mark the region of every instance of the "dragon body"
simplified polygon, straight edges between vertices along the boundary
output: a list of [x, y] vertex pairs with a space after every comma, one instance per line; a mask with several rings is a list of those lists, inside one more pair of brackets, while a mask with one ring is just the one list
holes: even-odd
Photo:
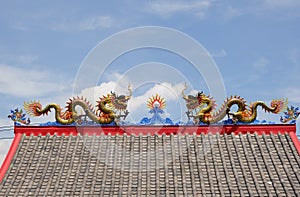
[[[68, 101], [64, 111], [58, 104], [52, 103], [43, 108], [39, 101], [27, 102], [24, 103], [24, 107], [28, 114], [32, 116], [36, 116], [47, 115], [53, 108], [55, 111], [55, 117], [56, 121], [62, 124], [66, 125], [71, 124], [75, 122], [80, 123], [82, 117], [87, 117], [91, 120], [96, 123], [103, 124], [108, 124], [112, 122], [117, 122], [122, 117], [125, 119], [129, 112], [126, 110], [128, 101], [132, 97], [132, 92], [130, 86], [127, 87], [130, 93], [129, 95], [121, 95], [119, 96], [112, 92], [106, 96], [101, 96], [97, 102], [96, 111], [92, 106], [87, 100], [82, 97], [73, 97]], [[84, 115], [80, 114], [76, 110], [79, 106], [85, 113]], [[121, 113], [124, 112], [124, 114]]]
[[[188, 96], [184, 95], [185, 88], [182, 92], [184, 100], [187, 102], [191, 101], [186, 98], [192, 99], [191, 103], [186, 103], [187, 107], [191, 105], [197, 107], [189, 108], [187, 114], [189, 119], [194, 117], [194, 121], [197, 125], [200, 121], [207, 124], [215, 123], [223, 120], [226, 116], [230, 117], [231, 116], [234, 122], [238, 122], [236, 121], [247, 123], [253, 122], [257, 116], [257, 110], [259, 106], [267, 112], [276, 114], [281, 112], [282, 110], [286, 108], [287, 103], [287, 99], [278, 99], [272, 100], [270, 106], [266, 105], [263, 101], [257, 101], [248, 105], [244, 99], [238, 96], [232, 96], [226, 100], [218, 110], [215, 109], [216, 104], [214, 99], [206, 95], [202, 92], [199, 92], [196, 96], [190, 95]], [[237, 110], [234, 112], [231, 111], [231, 107], [235, 105], [237, 106]], [[195, 115], [191, 114], [191, 110], [194, 110]]]

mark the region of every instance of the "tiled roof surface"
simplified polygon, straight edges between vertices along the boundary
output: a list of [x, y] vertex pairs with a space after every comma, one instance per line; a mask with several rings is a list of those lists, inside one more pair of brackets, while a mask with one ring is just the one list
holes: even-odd
[[132, 135], [64, 136], [51, 135], [41, 136], [29, 136], [23, 135], [12, 163], [0, 186], [0, 196], [100, 196], [118, 196], [122, 195], [135, 196], [149, 196], [153, 195], [172, 196], [188, 196], [203, 195], [210, 196], [214, 195], [221, 196], [293, 196], [300, 195], [300, 157], [288, 133], [280, 134], [261, 135], [248, 133], [236, 135], [232, 134], [171, 135], [137, 136]]

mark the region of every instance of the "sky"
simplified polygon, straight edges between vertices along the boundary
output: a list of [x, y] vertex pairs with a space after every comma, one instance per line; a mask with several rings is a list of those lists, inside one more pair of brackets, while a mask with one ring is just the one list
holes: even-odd
[[[145, 116], [149, 116], [146, 104], [149, 97], [157, 93], [166, 99], [165, 116], [177, 121], [186, 119], [185, 114], [186, 108], [180, 94], [186, 82], [188, 86], [185, 94], [193, 94], [202, 90], [209, 95], [214, 87], [219, 88], [222, 95], [216, 95], [218, 104], [222, 103], [222, 96], [240, 95], [250, 102], [261, 100], [268, 103], [275, 98], [289, 98], [289, 105], [300, 106], [300, 88], [299, 84], [300, 62], [300, 0], [255, 0], [249, 1], [227, 0], [192, 0], [188, 1], [174, 0], [148, 0], [136, 1], [132, 0], [116, 1], [60, 1], [55, 3], [47, 0], [37, 1], [1, 1], [0, 12], [0, 120], [0, 126], [13, 124], [7, 117], [11, 109], [22, 108], [24, 101], [39, 100], [44, 106], [53, 101], [62, 105], [73, 95], [83, 95], [94, 101], [100, 96], [114, 90], [119, 94], [128, 94], [127, 85], [132, 84], [133, 96], [127, 105], [130, 112], [128, 121], [137, 122]], [[177, 33], [198, 43], [211, 57], [206, 67], [197, 67], [181, 54], [158, 47], [146, 47], [149, 43], [157, 41], [154, 37], [139, 37], [133, 33], [144, 27], [157, 27]], [[104, 69], [102, 63], [119, 48], [126, 47], [134, 42], [142, 46], [121, 54], [106, 65], [105, 70], [99, 71], [100, 67]], [[180, 46], [185, 46], [183, 40], [171, 36], [154, 44], [166, 44]], [[278, 122], [280, 115], [267, 115], [259, 111], [259, 118]], [[123, 32], [133, 30], [130, 39], [125, 37], [112, 43], [107, 41], [112, 37], [122, 38]], [[215, 79], [207, 78], [205, 68], [216, 67]], [[184, 48], [182, 52], [197, 58], [201, 57], [197, 50]], [[50, 114], [49, 117], [31, 118], [32, 122], [43, 122], [54, 119], [54, 114]], [[106, 41], [112, 48], [99, 54]], [[6, 150], [10, 141], [6, 140], [1, 147]], [[220, 86], [219, 79], [223, 82]]]

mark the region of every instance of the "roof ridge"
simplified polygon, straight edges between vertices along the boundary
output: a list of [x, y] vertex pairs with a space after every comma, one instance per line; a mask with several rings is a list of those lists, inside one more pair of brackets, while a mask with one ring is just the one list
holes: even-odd
[[98, 135], [102, 134], [107, 135], [131, 135], [133, 134], [137, 136], [142, 135], [169, 135], [188, 134], [192, 135], [195, 133], [196, 135], [203, 134], [231, 134], [231, 133], [235, 134], [258, 133], [259, 135], [263, 134], [278, 133], [287, 133], [291, 132], [296, 133], [296, 124], [277, 124], [275, 125], [221, 125], [199, 126], [101, 126], [103, 127], [97, 126], [15, 126], [14, 131], [16, 135], [18, 133], [37, 136], [40, 135], [44, 136], [49, 135], [56, 135], [60, 136], [63, 135], [67, 136], [71, 135], [75, 136], [80, 135]]

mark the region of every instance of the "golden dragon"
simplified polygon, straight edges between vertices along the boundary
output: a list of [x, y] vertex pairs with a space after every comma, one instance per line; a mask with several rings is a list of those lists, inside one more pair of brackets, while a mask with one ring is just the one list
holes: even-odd
[[[286, 109], [287, 103], [287, 99], [275, 99], [271, 101], [270, 106], [266, 105], [263, 101], [258, 101], [254, 102], [249, 105], [247, 105], [245, 100], [239, 96], [232, 96], [226, 100], [218, 110], [215, 109], [216, 105], [216, 101], [211, 97], [206, 95], [202, 92], [199, 92], [196, 96], [190, 95], [186, 96], [184, 93], [187, 87], [182, 90], [182, 95], [184, 100], [186, 101], [186, 105], [188, 109], [187, 114], [188, 118], [194, 118], [194, 123], [197, 124], [200, 122], [208, 124], [215, 123], [223, 120], [227, 115], [228, 117], [232, 116], [232, 118], [235, 123], [239, 121], [240, 122], [248, 123], [252, 122], [256, 119], [257, 115], [257, 109], [260, 105], [266, 112], [278, 114], [283, 110]], [[238, 106], [236, 112], [232, 112], [230, 108], [234, 105]]]
[[[65, 112], [63, 111], [59, 104], [53, 103], [47, 105], [47, 106], [43, 108], [39, 101], [28, 102], [24, 102], [24, 108], [30, 116], [35, 116], [48, 115], [49, 111], [50, 113], [53, 108], [55, 111], [55, 117], [56, 121], [62, 124], [66, 125], [71, 124], [75, 122], [78, 123], [81, 121], [81, 117], [84, 116], [88, 117], [91, 120], [96, 123], [103, 124], [108, 124], [112, 122], [117, 122], [122, 117], [125, 119], [129, 112], [126, 110], [128, 101], [131, 97], [132, 93], [130, 85], [128, 87], [129, 95], [122, 95], [118, 96], [115, 92], [112, 92], [106, 96], [101, 96], [97, 102], [96, 111], [92, 106], [86, 98], [80, 97], [74, 97], [70, 99], [67, 103]], [[80, 115], [76, 109], [79, 105], [85, 113], [85, 115]], [[120, 113], [124, 112], [124, 114]]]

